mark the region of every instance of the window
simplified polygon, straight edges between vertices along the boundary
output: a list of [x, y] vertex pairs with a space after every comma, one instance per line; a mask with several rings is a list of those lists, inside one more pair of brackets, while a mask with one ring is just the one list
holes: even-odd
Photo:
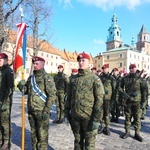
[[47, 56], [48, 57], [49, 57], [48, 53]]
[[109, 55], [107, 55], [107, 59], [109, 59]]
[[135, 60], [136, 59], [136, 55], [134, 55]]
[[119, 63], [119, 67], [122, 67], [123, 66], [122, 63]]
[[130, 55], [130, 59], [132, 57], [131, 53]]
[[43, 56], [43, 53], [41, 53], [41, 56]]
[[58, 59], [57, 55], [56, 58], [57, 59]]
[[119, 58], [123, 58], [123, 54], [119, 54]]
[[97, 60], [95, 60], [95, 63], [97, 63]]
[[53, 66], [53, 62], [51, 62], [51, 66]]
[[53, 55], [51, 55], [51, 58], [53, 58]]

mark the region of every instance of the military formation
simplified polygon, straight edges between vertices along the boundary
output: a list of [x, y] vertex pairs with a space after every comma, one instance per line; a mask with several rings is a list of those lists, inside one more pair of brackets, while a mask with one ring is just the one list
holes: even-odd
[[[120, 137], [124, 139], [129, 138], [131, 125], [133, 125], [135, 130], [134, 138], [141, 143], [143, 139], [140, 134], [141, 128], [141, 121], [144, 117], [146, 113], [146, 109], [148, 105], [148, 100], [150, 93], [150, 80], [143, 70], [139, 71], [135, 64], [129, 64], [129, 73], [124, 72], [114, 67], [110, 72], [109, 68], [109, 64], [104, 64], [100, 70], [96, 70], [96, 67], [89, 69], [90, 60], [90, 56], [83, 52], [76, 57], [80, 68], [73, 68], [69, 77], [64, 73], [64, 66], [60, 64], [58, 67], [58, 73], [53, 77], [44, 70], [45, 61], [43, 58], [36, 56], [32, 58], [32, 62], [34, 69], [32, 75], [28, 77], [27, 81], [21, 80], [17, 85], [18, 89], [24, 94], [28, 94], [27, 106], [28, 118], [31, 129], [31, 141], [33, 150], [48, 150], [48, 135], [50, 115], [50, 111], [53, 104], [56, 104], [57, 116], [52, 123], [57, 124], [65, 123], [70, 124], [74, 137], [74, 150], [95, 150], [95, 142], [97, 134], [104, 134], [111, 137], [110, 126], [110, 122], [119, 123], [119, 117], [124, 115], [125, 122], [124, 127], [126, 132]], [[11, 115], [12, 99], [14, 88], [14, 74], [8, 63], [8, 56], [4, 53], [0, 53], [0, 130], [0, 150], [8, 150], [11, 146], [11, 135], [12, 131], [11, 126]]]

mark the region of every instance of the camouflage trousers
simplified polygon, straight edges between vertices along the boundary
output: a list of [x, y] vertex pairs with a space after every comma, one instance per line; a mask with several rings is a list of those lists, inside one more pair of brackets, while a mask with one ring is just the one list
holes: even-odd
[[59, 120], [64, 118], [64, 93], [58, 93], [57, 96], [56, 102], [57, 116]]
[[102, 127], [106, 127], [109, 128], [110, 126], [110, 101], [108, 100], [103, 100], [103, 109], [101, 117], [102, 116], [100, 119], [100, 123]]
[[125, 128], [126, 132], [130, 132], [131, 123], [131, 119], [133, 116], [134, 122], [134, 126], [136, 134], [137, 133], [139, 133], [141, 128], [141, 119], [142, 109], [140, 107], [140, 102], [128, 102], [126, 106], [125, 107], [124, 112], [125, 110]]
[[112, 105], [109, 106], [111, 106], [110, 109], [112, 117], [112, 118], [116, 118], [116, 120], [119, 116], [120, 118], [120, 106], [118, 102], [116, 101], [114, 101]]
[[11, 123], [10, 114], [11, 116], [10, 111], [11, 113], [10, 109], [8, 109], [4, 111], [0, 110], [0, 140], [1, 140], [6, 144], [10, 144], [11, 138], [10, 140], [12, 133]]
[[71, 122], [71, 127], [73, 131], [74, 137], [75, 138], [74, 141], [74, 150], [95, 150], [95, 141], [97, 133], [97, 129], [95, 130], [91, 130], [90, 126], [91, 122], [90, 119], [86, 119], [77, 117], [72, 115]]
[[49, 121], [49, 117], [46, 118], [48, 119], [43, 120], [41, 116], [41, 112], [35, 112], [31, 114], [28, 114], [28, 117], [31, 129], [31, 136], [32, 146], [32, 150], [47, 150], [48, 148], [48, 137]]

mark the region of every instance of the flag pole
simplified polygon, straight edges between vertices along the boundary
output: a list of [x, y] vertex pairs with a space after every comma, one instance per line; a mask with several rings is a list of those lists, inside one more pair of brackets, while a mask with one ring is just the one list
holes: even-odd
[[[22, 94], [22, 138], [21, 149], [24, 150], [25, 148], [25, 96], [24, 92], [25, 88], [24, 90], [25, 87], [23, 85]], [[22, 24], [22, 20], [24, 16], [22, 7], [20, 5], [19, 9], [21, 14], [21, 22]], [[24, 75], [25, 69], [23, 66], [22, 75], [22, 80], [24, 80], [25, 79]]]
[[[23, 85], [22, 94], [22, 147], [21, 145], [22, 149], [23, 150], [25, 149], [25, 96], [24, 91], [24, 87]], [[24, 80], [24, 71], [22, 71], [22, 80]]]

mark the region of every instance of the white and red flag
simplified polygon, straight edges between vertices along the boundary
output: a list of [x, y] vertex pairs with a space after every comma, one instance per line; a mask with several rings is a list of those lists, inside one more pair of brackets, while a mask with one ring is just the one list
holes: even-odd
[[17, 36], [15, 51], [15, 53], [13, 65], [14, 72], [17, 73], [19, 71], [24, 71], [25, 67], [26, 55], [26, 31], [27, 25], [24, 23], [21, 23], [17, 24], [18, 31]]

